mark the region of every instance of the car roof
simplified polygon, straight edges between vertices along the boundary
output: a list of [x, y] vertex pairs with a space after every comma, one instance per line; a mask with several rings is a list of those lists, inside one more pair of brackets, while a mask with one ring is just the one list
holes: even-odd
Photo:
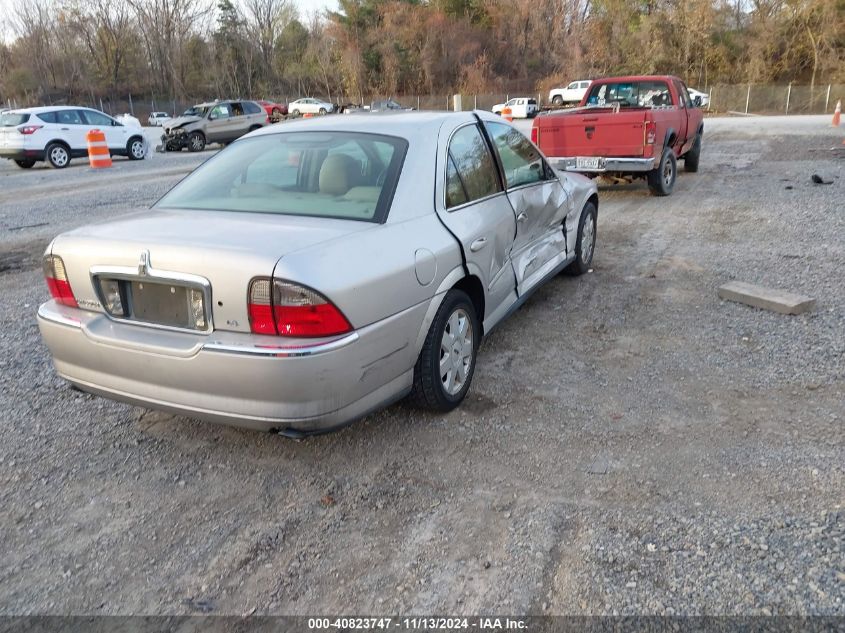
[[336, 115], [288, 121], [264, 127], [252, 134], [254, 136], [293, 132], [328, 131], [360, 132], [393, 136], [409, 139], [418, 138], [422, 135], [437, 134], [440, 128], [445, 124], [456, 126], [475, 120], [473, 114], [478, 115], [482, 120], [503, 121], [497, 115], [481, 110], [457, 112], [431, 111], [407, 111], [372, 114], [366, 112], [343, 115]]
[[100, 111], [87, 106], [35, 106], [37, 107], [19, 108], [11, 110], [8, 112], [21, 113], [38, 114], [38, 113], [55, 111], [70, 110], [80, 110], [78, 109]]

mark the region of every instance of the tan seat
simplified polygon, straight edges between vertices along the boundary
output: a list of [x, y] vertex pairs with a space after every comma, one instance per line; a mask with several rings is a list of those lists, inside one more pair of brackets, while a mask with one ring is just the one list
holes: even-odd
[[338, 196], [345, 194], [360, 181], [361, 167], [358, 161], [345, 154], [333, 154], [327, 156], [320, 168], [318, 185], [320, 193]]

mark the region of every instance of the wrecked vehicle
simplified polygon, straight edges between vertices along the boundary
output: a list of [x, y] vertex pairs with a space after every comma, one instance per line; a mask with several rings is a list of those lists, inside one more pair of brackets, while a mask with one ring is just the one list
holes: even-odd
[[202, 151], [208, 143], [227, 144], [248, 133], [258, 129], [270, 123], [267, 113], [259, 104], [253, 101], [242, 101], [229, 100], [195, 105], [184, 112], [181, 116], [165, 121], [163, 125], [164, 133], [159, 151], [180, 151], [185, 148], [192, 152]]

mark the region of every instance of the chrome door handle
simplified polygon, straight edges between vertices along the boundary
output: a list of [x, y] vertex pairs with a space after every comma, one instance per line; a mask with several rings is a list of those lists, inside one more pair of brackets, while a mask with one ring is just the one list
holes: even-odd
[[520, 222], [524, 221], [528, 218], [527, 214], [523, 212], [524, 213], [520, 213], [517, 217], [517, 221]]
[[481, 237], [472, 242], [469, 249], [473, 252], [477, 252], [486, 246], [487, 241], [485, 237]]

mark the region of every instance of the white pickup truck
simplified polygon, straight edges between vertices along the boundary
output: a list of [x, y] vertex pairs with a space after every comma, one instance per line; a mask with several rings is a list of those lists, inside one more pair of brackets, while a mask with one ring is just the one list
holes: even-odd
[[565, 88], [556, 88], [549, 91], [549, 101], [558, 107], [565, 104], [580, 103], [592, 80], [578, 80], [572, 82]]

